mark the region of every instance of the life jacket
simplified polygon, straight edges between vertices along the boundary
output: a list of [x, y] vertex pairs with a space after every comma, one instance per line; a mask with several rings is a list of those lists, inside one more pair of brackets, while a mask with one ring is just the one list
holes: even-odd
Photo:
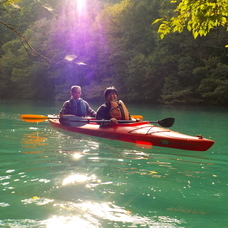
[[86, 105], [82, 98], [79, 98], [79, 100], [71, 99], [70, 98], [69, 111], [68, 110], [69, 114], [75, 115], [78, 116], [86, 116], [87, 111], [86, 110]]
[[116, 118], [118, 120], [127, 120], [131, 119], [129, 118], [130, 116], [128, 111], [124, 103], [120, 100], [116, 102], [112, 101], [110, 101], [110, 109], [109, 113], [111, 118]]

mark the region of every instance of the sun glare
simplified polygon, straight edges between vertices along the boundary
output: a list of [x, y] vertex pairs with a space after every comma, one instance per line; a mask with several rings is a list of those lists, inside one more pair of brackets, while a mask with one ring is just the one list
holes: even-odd
[[89, 179], [88, 178], [88, 177], [84, 175], [76, 174], [69, 176], [68, 177], [64, 179], [62, 184], [64, 185], [69, 184], [71, 184], [75, 182], [84, 182]]
[[85, 12], [86, 8], [86, 0], [76, 0], [77, 8], [78, 12], [80, 15], [84, 13], [82, 12]]

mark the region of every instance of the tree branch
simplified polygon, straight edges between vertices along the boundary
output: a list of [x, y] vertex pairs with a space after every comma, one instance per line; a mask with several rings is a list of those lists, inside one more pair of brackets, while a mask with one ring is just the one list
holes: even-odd
[[[22, 44], [29, 55], [30, 55], [29, 50], [31, 51], [33, 55], [36, 55], [42, 58], [43, 59], [44, 59], [50, 63], [53, 63], [53, 61], [46, 57], [41, 54], [34, 49], [28, 42], [26, 38], [13, 27], [7, 24], [0, 20], [0, 23], [12, 31], [17, 34], [17, 37], [18, 35], [20, 39], [22, 43]], [[25, 47], [27, 46], [28, 48]]]

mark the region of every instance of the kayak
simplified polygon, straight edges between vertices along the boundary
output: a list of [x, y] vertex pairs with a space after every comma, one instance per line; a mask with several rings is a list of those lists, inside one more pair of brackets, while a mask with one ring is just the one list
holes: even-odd
[[70, 126], [60, 123], [58, 118], [51, 118], [50, 116], [49, 120], [50, 124], [54, 127], [68, 131], [92, 136], [105, 138], [114, 140], [118, 140], [128, 142], [145, 145], [164, 147], [177, 149], [197, 151], [206, 151], [214, 144], [213, 140], [206, 139], [199, 135], [195, 136], [191, 136], [176, 132], [169, 129], [157, 126], [151, 124], [147, 121], [126, 123], [110, 124], [105, 126], [101, 126], [95, 122], [90, 122], [75, 126]]

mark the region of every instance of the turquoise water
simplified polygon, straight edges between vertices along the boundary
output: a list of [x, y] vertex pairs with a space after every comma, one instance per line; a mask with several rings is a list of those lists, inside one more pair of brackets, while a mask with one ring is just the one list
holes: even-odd
[[[228, 157], [227, 134], [228, 125], [227, 121], [228, 107], [200, 107], [136, 105], [128, 105], [132, 114], [144, 115], [144, 119], [152, 121], [169, 117], [175, 117], [176, 121], [172, 129], [187, 134], [194, 135], [201, 134], [205, 137], [215, 140], [214, 146], [205, 152], [188, 151], [158, 147], [147, 149], [128, 143], [93, 137], [63, 131], [51, 127], [47, 121], [38, 123], [28, 123], [20, 120], [20, 114], [40, 114], [44, 115], [57, 113], [62, 103], [20, 102], [0, 101], [0, 134], [1, 138], [0, 149], [0, 227], [45, 227], [49, 228], [64, 227], [105, 227], [166, 227], [170, 228], [177, 227], [195, 228], [202, 227], [228, 227], [228, 183], [227, 174]], [[92, 103], [92, 107], [96, 109], [98, 105]]]

